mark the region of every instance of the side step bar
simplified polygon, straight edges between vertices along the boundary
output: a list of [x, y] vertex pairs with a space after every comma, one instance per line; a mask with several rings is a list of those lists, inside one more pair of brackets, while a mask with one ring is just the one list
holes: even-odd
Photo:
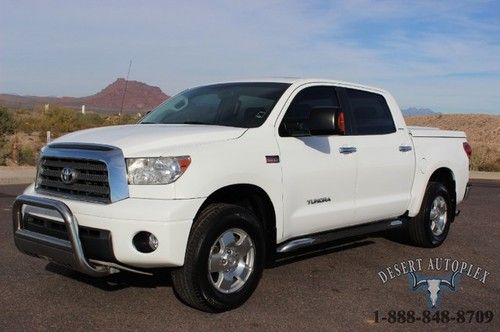
[[382, 231], [390, 229], [400, 228], [403, 224], [403, 220], [399, 219], [393, 220], [386, 220], [378, 222], [343, 228], [331, 231], [308, 235], [304, 237], [292, 239], [278, 245], [277, 249], [277, 253], [286, 253], [294, 251], [298, 249], [346, 238], [358, 236]]

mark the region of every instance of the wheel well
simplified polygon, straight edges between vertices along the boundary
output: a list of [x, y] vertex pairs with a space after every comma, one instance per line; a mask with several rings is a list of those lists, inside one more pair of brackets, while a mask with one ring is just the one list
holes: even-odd
[[428, 182], [438, 182], [443, 184], [447, 189], [450, 195], [453, 207], [453, 216], [456, 208], [456, 184], [453, 173], [450, 169], [446, 168], [438, 168], [431, 176]]
[[198, 211], [197, 216], [207, 205], [215, 203], [225, 203], [238, 205], [246, 208], [252, 211], [257, 217], [262, 224], [266, 239], [266, 254], [267, 260], [273, 259], [276, 243], [276, 214], [271, 200], [265, 191], [261, 188], [255, 185], [247, 184], [234, 184], [219, 189], [213, 193], [207, 198]]

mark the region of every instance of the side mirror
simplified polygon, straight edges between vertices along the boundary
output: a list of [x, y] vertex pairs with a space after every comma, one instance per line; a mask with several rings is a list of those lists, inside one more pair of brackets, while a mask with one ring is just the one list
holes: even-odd
[[309, 130], [311, 135], [328, 135], [341, 134], [338, 126], [338, 119], [340, 112], [340, 108], [326, 107], [316, 107], [311, 110], [309, 115], [308, 124]]
[[310, 111], [307, 119], [302, 119], [298, 121], [287, 121], [285, 124], [285, 129], [288, 136], [299, 137], [315, 135], [344, 135], [344, 121], [343, 114], [339, 108], [331, 107], [313, 107]]

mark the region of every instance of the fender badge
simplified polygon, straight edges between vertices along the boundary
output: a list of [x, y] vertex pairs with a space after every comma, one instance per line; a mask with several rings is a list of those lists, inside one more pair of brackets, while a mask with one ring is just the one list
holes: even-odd
[[323, 198], [319, 198], [311, 199], [307, 200], [307, 204], [310, 205], [321, 203], [324, 203], [331, 202], [331, 198], [329, 197], [321, 197]]
[[279, 155], [269, 155], [271, 156], [266, 156], [266, 163], [279, 163], [280, 161]]

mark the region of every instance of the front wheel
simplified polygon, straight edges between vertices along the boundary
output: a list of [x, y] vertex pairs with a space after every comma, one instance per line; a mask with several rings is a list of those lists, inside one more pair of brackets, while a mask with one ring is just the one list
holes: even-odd
[[408, 230], [410, 239], [413, 244], [423, 247], [436, 247], [442, 244], [446, 238], [449, 231], [451, 221], [453, 220], [453, 213], [450, 195], [447, 189], [443, 184], [436, 182], [430, 182], [427, 187], [419, 214], [409, 220]]
[[257, 286], [263, 271], [265, 246], [263, 232], [259, 221], [251, 211], [239, 206], [227, 204], [212, 204], [203, 210], [194, 223], [188, 242], [184, 266], [172, 272], [173, 285], [176, 292], [181, 299], [189, 305], [201, 310], [209, 312], [217, 312], [226, 311], [237, 307], [244, 303], [251, 295]]

